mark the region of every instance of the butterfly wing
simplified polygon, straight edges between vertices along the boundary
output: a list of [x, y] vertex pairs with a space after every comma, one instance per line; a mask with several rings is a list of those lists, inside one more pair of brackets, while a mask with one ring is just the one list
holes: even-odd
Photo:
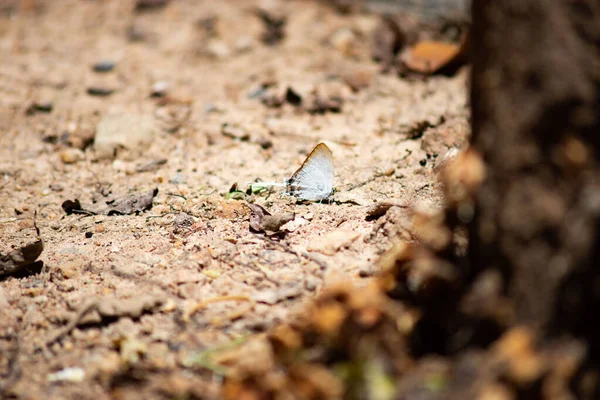
[[332, 154], [330, 150], [324, 143], [319, 143], [312, 151], [301, 166], [292, 176], [288, 181], [288, 193], [306, 200], [319, 201], [327, 199], [331, 194], [333, 190], [334, 172]]

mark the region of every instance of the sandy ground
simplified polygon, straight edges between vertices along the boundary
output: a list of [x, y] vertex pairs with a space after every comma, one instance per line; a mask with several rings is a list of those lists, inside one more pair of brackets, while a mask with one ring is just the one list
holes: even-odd
[[[378, 220], [367, 220], [367, 209], [377, 201], [391, 200], [418, 207], [439, 207], [442, 199], [432, 166], [447, 147], [463, 145], [468, 133], [466, 70], [451, 78], [405, 79], [382, 73], [370, 55], [372, 34], [380, 19], [375, 15], [339, 15], [324, 5], [306, 1], [256, 2], [230, 0], [218, 2], [175, 1], [164, 9], [136, 12], [131, 1], [66, 1], [30, 2], [0, 16], [0, 253], [6, 253], [36, 239], [33, 216], [44, 240], [42, 272], [23, 277], [4, 276], [0, 282], [0, 388], [10, 398], [172, 398], [190, 385], [205, 397], [218, 397], [221, 379], [219, 369], [191, 367], [189, 358], [215, 346], [267, 330], [297, 312], [328, 283], [343, 280], [362, 286], [372, 277], [375, 259], [410, 222], [401, 208]], [[334, 154], [336, 192], [330, 203], [300, 203], [276, 191], [227, 200], [225, 195], [236, 182], [243, 192], [253, 179], [284, 181], [301, 165], [310, 150], [323, 140]], [[61, 206], [65, 199], [98, 206], [119, 197], [157, 188], [150, 210], [128, 215], [67, 215]], [[296, 217], [281, 240], [250, 232], [246, 201], [262, 205], [272, 213], [294, 212]], [[314, 113], [307, 107], [265, 105], [261, 98], [282, 94], [290, 86], [309, 106], [316, 93], [323, 98], [342, 99], [341, 112]], [[273, 47], [260, 41], [265, 28], [254, 10], [258, 4], [287, 16], [284, 41]], [[144, 139], [112, 152], [87, 143], [108, 119], [120, 134]], [[74, 330], [51, 342], [84, 306], [97, 306]], [[155, 379], [123, 373], [141, 359], [154, 367]], [[64, 379], [50, 375], [69, 367], [81, 368], [85, 374]], [[153, 84], [168, 81], [168, 96], [151, 97]], [[102, 61], [115, 62], [112, 72], [95, 72], [91, 66]], [[105, 96], [92, 95], [89, 88], [115, 91]], [[147, 171], [139, 168], [157, 160], [166, 160]], [[361, 81], [358, 91], [350, 87]]]

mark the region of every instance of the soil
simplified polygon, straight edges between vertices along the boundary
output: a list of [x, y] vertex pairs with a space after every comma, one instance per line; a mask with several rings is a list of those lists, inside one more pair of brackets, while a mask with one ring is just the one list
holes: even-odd
[[[464, 145], [469, 135], [465, 68], [453, 77], [404, 78], [384, 73], [371, 57], [372, 38], [381, 18], [374, 14], [341, 15], [321, 3], [302, 1], [263, 2], [226, 0], [215, 2], [173, 1], [164, 6], [136, 10], [132, 2], [65, 1], [7, 3], [0, 17], [0, 251], [3, 255], [37, 240], [36, 225], [44, 244], [42, 272], [0, 277], [0, 393], [10, 398], [164, 398], [191, 391], [201, 398], [219, 397], [223, 376], [215, 365], [190, 366], [191, 359], [210, 349], [269, 330], [302, 310], [324, 287], [337, 281], [365, 287], [372, 279], [376, 261], [397, 234], [409, 239], [410, 214], [401, 207], [377, 219], [367, 215], [378, 200], [430, 210], [443, 207], [442, 191], [433, 167], [447, 149]], [[285, 181], [320, 141], [325, 142], [334, 156], [336, 192], [330, 202], [304, 203], [278, 192], [245, 194], [249, 181]], [[159, 189], [148, 210], [67, 215], [62, 206], [67, 199], [102, 208], [115, 198]], [[270, 236], [250, 231], [247, 201], [261, 205], [273, 214], [295, 213], [285, 235]], [[102, 124], [115, 115], [121, 135], [143, 137], [139, 143], [127, 143], [107, 153], [91, 142]], [[267, 28], [255, 8], [259, 6], [285, 18], [283, 39], [277, 28]], [[125, 373], [141, 359], [149, 366], [154, 376]], [[292, 101], [271, 102], [292, 87]], [[72, 367], [76, 369], [66, 378], [52, 374]], [[157, 86], [160, 81], [169, 82], [166, 94]], [[93, 310], [74, 321], [78, 311]], [[235, 183], [241, 192], [228, 193]]]

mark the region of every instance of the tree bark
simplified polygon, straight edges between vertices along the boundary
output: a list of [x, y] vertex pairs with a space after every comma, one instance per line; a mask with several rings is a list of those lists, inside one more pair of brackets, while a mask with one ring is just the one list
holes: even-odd
[[527, 324], [545, 336], [566, 332], [585, 339], [590, 349], [590, 361], [600, 361], [600, 324], [597, 317], [600, 302], [600, 2], [592, 0], [475, 0], [473, 6], [473, 60], [471, 85], [473, 146], [482, 156], [487, 166], [487, 177], [476, 197], [476, 214], [469, 227], [470, 245], [470, 263], [474, 269], [472, 279], [487, 269], [499, 271], [503, 279], [503, 289], [513, 308], [514, 323]]

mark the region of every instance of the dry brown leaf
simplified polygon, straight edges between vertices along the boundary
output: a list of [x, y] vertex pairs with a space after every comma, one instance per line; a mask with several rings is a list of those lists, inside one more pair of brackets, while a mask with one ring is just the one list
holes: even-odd
[[401, 57], [402, 64], [410, 71], [425, 74], [432, 74], [437, 72], [452, 61], [459, 54], [460, 46], [456, 44], [426, 40], [419, 42], [408, 49]]
[[40, 269], [43, 264], [39, 261], [35, 262], [44, 249], [44, 243], [40, 236], [40, 232], [35, 222], [35, 218], [34, 216], [33, 226], [39, 239], [14, 250], [7, 254], [0, 253], [0, 276], [17, 274], [29, 267], [36, 266], [39, 264]]
[[251, 211], [251, 213], [249, 221], [251, 230], [255, 232], [263, 232], [269, 234], [277, 233], [283, 225], [295, 219], [295, 213], [286, 213], [273, 215], [260, 205], [250, 203], [246, 203], [246, 205]]
[[400, 201], [392, 200], [382, 200], [384, 201], [379, 201], [374, 204], [370, 206], [366, 209], [367, 218], [372, 219], [376, 219], [386, 214], [388, 210], [392, 207], [398, 207], [405, 208], [407, 207], [406, 203]]
[[152, 208], [154, 198], [158, 193], [158, 189], [157, 188], [130, 194], [114, 199], [109, 199], [97, 204], [82, 205], [78, 199], [73, 200], [67, 200], [62, 203], [62, 208], [68, 215], [73, 214], [95, 215], [102, 214], [110, 216], [115, 215], [120, 215], [137, 214]]
[[26, 267], [34, 263], [41, 253], [42, 253], [44, 245], [41, 239], [40, 239], [28, 244], [5, 255], [0, 253], [0, 276], [5, 275], [14, 274], [20, 271]]

